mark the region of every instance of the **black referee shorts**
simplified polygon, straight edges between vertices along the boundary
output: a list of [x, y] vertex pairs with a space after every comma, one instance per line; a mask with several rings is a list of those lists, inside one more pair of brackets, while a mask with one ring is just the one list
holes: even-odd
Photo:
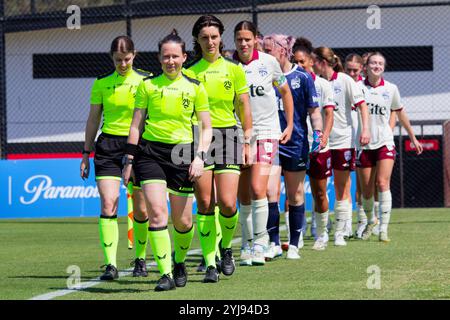
[[135, 158], [135, 171], [137, 178], [142, 186], [146, 184], [157, 183], [166, 183], [168, 192], [176, 195], [185, 196], [193, 196], [194, 191], [193, 186], [193, 182], [189, 181], [189, 168], [193, 158], [193, 153], [192, 144], [169, 144], [142, 139], [139, 146], [139, 150]]
[[[121, 180], [123, 166], [122, 163], [122, 159], [124, 155], [124, 151], [127, 140], [127, 136], [118, 136], [105, 133], [101, 133], [99, 136], [95, 145], [95, 150], [94, 163], [96, 180], [108, 179], [111, 180]], [[136, 177], [133, 182], [134, 186], [140, 187], [140, 184]]]
[[[239, 138], [239, 132], [237, 126], [231, 126], [233, 127], [219, 128], [213, 128], [213, 135], [211, 144], [207, 154], [207, 158], [205, 162], [205, 170], [212, 170], [216, 174], [231, 172], [239, 174], [241, 169], [242, 161], [242, 155], [243, 145]], [[194, 150], [197, 150], [198, 142], [200, 138], [198, 128], [198, 126], [193, 126], [194, 140]]]

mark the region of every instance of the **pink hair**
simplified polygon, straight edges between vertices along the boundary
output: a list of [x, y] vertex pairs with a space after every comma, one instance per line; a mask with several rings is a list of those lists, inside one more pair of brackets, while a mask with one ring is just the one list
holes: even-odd
[[264, 37], [264, 41], [268, 40], [272, 42], [273, 46], [277, 45], [285, 49], [286, 53], [286, 56], [289, 60], [293, 55], [292, 51], [295, 41], [295, 37], [281, 34], [271, 34], [269, 35]]

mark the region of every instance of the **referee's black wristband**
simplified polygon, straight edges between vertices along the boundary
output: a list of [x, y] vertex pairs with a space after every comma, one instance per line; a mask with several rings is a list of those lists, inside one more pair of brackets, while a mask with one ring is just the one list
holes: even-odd
[[130, 155], [135, 156], [138, 150], [138, 146], [133, 144], [127, 143], [125, 147], [124, 154], [126, 154]]

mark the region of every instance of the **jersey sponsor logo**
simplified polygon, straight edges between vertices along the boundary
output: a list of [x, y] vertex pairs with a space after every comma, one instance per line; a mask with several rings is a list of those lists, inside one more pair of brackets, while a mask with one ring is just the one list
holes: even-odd
[[232, 86], [232, 85], [231, 81], [227, 80], [223, 82], [225, 83], [223, 84], [225, 89], [228, 90], [230, 90]]
[[239, 166], [237, 165], [226, 165], [226, 168], [231, 169], [239, 169]]
[[368, 103], [368, 105], [370, 112], [371, 115], [380, 115], [385, 116], [387, 113], [387, 108], [383, 106], [379, 106], [378, 104]]
[[295, 78], [291, 80], [291, 87], [292, 89], [296, 89], [300, 88], [301, 84], [301, 82], [300, 78], [296, 77]]
[[250, 94], [252, 97], [263, 96], [264, 96], [264, 87], [262, 86], [256, 86], [252, 84], [249, 88], [250, 90]]

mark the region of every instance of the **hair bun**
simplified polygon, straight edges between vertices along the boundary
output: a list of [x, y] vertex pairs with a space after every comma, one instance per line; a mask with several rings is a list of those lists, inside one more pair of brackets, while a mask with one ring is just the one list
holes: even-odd
[[174, 28], [171, 32], [170, 34], [176, 36], [178, 36], [178, 31]]

